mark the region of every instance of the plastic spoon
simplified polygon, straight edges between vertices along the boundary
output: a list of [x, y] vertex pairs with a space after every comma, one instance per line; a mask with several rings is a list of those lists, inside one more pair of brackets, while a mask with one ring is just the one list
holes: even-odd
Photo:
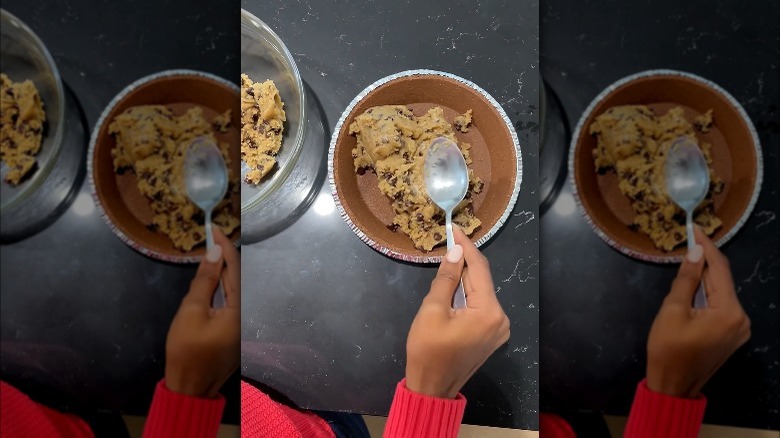
[[[204, 211], [205, 217], [206, 245], [208, 250], [214, 246], [211, 218], [213, 210], [225, 196], [228, 184], [228, 178], [227, 169], [221, 153], [213, 141], [206, 137], [197, 137], [191, 144], [186, 153], [184, 163], [184, 176], [186, 191], [191, 201]], [[212, 307], [220, 308], [225, 306], [226, 300], [221, 280], [212, 300]]]
[[[708, 191], [710, 182], [709, 171], [706, 161], [699, 147], [689, 137], [680, 137], [673, 142], [668, 152], [664, 168], [667, 193], [673, 201], [686, 212], [687, 245], [690, 252], [696, 244], [693, 227], [693, 213], [695, 209], [704, 199]], [[703, 281], [699, 286], [694, 298], [694, 308], [707, 308], [707, 299]]]
[[[432, 201], [445, 212], [446, 222], [445, 227], [448, 251], [455, 245], [452, 228], [452, 213], [455, 208], [465, 197], [469, 183], [466, 163], [461, 151], [455, 143], [445, 137], [438, 137], [430, 145], [424, 164], [424, 179], [427, 192]], [[466, 298], [461, 279], [454, 296], [452, 307], [457, 309], [466, 307]]]

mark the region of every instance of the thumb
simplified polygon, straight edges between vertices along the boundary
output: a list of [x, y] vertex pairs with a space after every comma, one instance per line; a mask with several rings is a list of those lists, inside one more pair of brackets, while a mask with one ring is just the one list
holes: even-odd
[[190, 285], [190, 289], [183, 301], [199, 305], [203, 305], [208, 309], [211, 305], [211, 300], [218, 283], [221, 277], [223, 265], [222, 247], [219, 245], [213, 245], [202, 259], [197, 272]]
[[697, 243], [688, 253], [684, 259], [674, 280], [670, 291], [663, 304], [678, 304], [676, 305], [691, 307], [694, 294], [701, 280], [704, 266], [703, 247]]
[[463, 246], [456, 244], [450, 249], [442, 260], [437, 274], [432, 283], [430, 291], [423, 302], [431, 303], [448, 310], [452, 308], [452, 301], [455, 290], [459, 284], [464, 265]]

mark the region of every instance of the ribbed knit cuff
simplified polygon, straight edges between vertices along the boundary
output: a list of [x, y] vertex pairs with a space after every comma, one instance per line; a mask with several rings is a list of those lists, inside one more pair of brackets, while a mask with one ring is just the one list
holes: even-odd
[[401, 437], [411, 437], [420, 438], [431, 437], [440, 438], [457, 437], [465, 409], [466, 399], [462, 394], [458, 394], [455, 399], [446, 399], [433, 397], [415, 393], [407, 388], [405, 378], [397, 386], [394, 398], [387, 421], [384, 433], [384, 438]]
[[707, 402], [705, 397], [701, 396], [691, 399], [671, 396], [654, 392], [647, 387], [646, 379], [639, 382], [624, 434], [628, 438], [663, 437], [697, 437], [702, 423]]
[[189, 396], [173, 392], [166, 387], [163, 379], [157, 385], [144, 430], [144, 438], [159, 437], [169, 437], [214, 438], [217, 434], [226, 400], [220, 395], [216, 399], [211, 399]]

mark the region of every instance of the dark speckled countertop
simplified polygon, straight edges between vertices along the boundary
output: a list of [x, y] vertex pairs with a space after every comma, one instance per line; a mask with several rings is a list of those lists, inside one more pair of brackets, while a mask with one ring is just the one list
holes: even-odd
[[[517, 130], [522, 150], [524, 172], [520, 197], [507, 224], [483, 249], [490, 261], [499, 299], [512, 321], [510, 343], [500, 348], [462, 390], [469, 400], [464, 419], [466, 423], [537, 430], [538, 390], [538, 175], [538, 3], [510, 1], [353, 1], [344, 2], [242, 1], [242, 5], [276, 31], [293, 54], [314, 107], [325, 134], [309, 139], [305, 147], [326, 148], [331, 130], [350, 101], [368, 85], [385, 76], [405, 70], [424, 68], [446, 71], [471, 80], [493, 95], [506, 111]], [[383, 256], [360, 241], [334, 209], [328, 184], [323, 180], [310, 209], [280, 233], [242, 248], [242, 375], [276, 389], [301, 407], [387, 415], [396, 384], [404, 375], [406, 334], [437, 268], [405, 264]]]
[[[643, 2], [548, 0], [541, 5], [541, 74], [560, 99], [570, 126], [574, 127], [588, 104], [600, 91], [619, 78], [648, 69], [671, 68], [690, 72], [711, 80], [730, 92], [744, 107], [758, 129], [764, 160], [764, 180], [758, 202], [745, 227], [722, 249], [729, 258], [739, 299], [752, 321], [752, 339], [731, 358], [703, 389], [708, 401], [705, 423], [780, 430], [780, 310], [780, 256], [778, 252], [778, 190], [780, 127], [778, 122], [780, 46], [777, 2], [680, 2], [669, 0]], [[650, 326], [676, 272], [676, 267], [641, 263], [617, 253], [600, 240], [580, 216], [567, 184], [541, 219], [541, 408], [558, 412], [599, 412], [627, 415], [636, 385], [645, 373], [645, 345]]]
[[[157, 262], [134, 251], [115, 237], [96, 211], [85, 181], [66, 211], [48, 228], [20, 242], [2, 245], [0, 327], [2, 379], [30, 393], [34, 398], [64, 409], [115, 411], [145, 416], [157, 381], [163, 376], [165, 338], [171, 321], [195, 271], [195, 265], [174, 265]], [[167, 69], [188, 68], [210, 72], [237, 82], [239, 75], [239, 4], [226, 8], [213, 2], [186, 2], [186, 8], [175, 2], [34, 1], [3, 1], [1, 6], [29, 25], [48, 47], [65, 83], [77, 98], [91, 129], [110, 100], [128, 84], [144, 76]], [[238, 423], [238, 373], [226, 386], [227, 405], [224, 421]]]

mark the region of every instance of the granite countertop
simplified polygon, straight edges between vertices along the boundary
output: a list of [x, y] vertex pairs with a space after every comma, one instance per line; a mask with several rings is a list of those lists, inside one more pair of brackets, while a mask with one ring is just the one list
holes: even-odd
[[[469, 402], [464, 419], [466, 423], [538, 430], [538, 222], [538, 3], [503, 1], [476, 3], [464, 1], [396, 2], [282, 2], [262, 3], [243, 1], [243, 7], [268, 24], [280, 36], [293, 55], [306, 86], [315, 123], [321, 123], [319, 138], [309, 138], [305, 147], [327, 148], [331, 131], [348, 103], [364, 88], [382, 77], [405, 70], [425, 68], [444, 71], [469, 79], [489, 92], [503, 107], [517, 130], [522, 150], [523, 178], [519, 199], [506, 225], [483, 249], [490, 262], [499, 300], [512, 321], [510, 343], [500, 348], [462, 390]], [[376, 252], [361, 241], [335, 211], [327, 181], [323, 177], [308, 211], [276, 235], [242, 247], [242, 375], [277, 390], [301, 407], [387, 415], [396, 384], [404, 376], [405, 340], [412, 320], [435, 275], [436, 267], [401, 263]]]
[[[58, 408], [115, 411], [137, 415], [146, 415], [157, 381], [163, 377], [166, 331], [196, 270], [196, 265], [169, 265], [143, 256], [122, 243], [98, 215], [85, 180], [67, 209], [51, 226], [26, 239], [2, 246], [0, 290], [0, 330], [2, 379]], [[187, 10], [169, 2], [52, 2], [32, 0], [23, 2], [3, 2], [3, 8], [15, 15], [36, 32], [52, 55], [67, 88], [76, 96], [90, 131], [106, 105], [123, 88], [139, 78], [162, 70], [185, 68], [200, 70], [238, 81], [239, 5], [230, 8], [207, 2], [192, 2]], [[223, 421], [238, 423], [238, 373], [226, 384], [227, 405]], [[117, 23], [137, 23], [127, 28]]]
[[[589, 2], [550, 0], [541, 5], [541, 75], [561, 101], [569, 127], [574, 127], [590, 101], [607, 86], [626, 75], [649, 69], [668, 68], [691, 72], [718, 83], [743, 105], [758, 130], [763, 152], [764, 180], [758, 202], [744, 228], [721, 249], [729, 258], [738, 296], [752, 323], [752, 339], [734, 354], [703, 389], [708, 401], [705, 423], [780, 430], [779, 294], [780, 258], [778, 251], [778, 179], [779, 113], [778, 66], [780, 62], [778, 3], [717, 2], [704, 5], [666, 0], [651, 3]], [[654, 317], [676, 273], [676, 267], [637, 262], [608, 247], [589, 227], [576, 209], [567, 181], [549, 210], [542, 217], [540, 226], [541, 258], [541, 409], [557, 412], [598, 412], [627, 415], [637, 382], [644, 377], [647, 335]]]

